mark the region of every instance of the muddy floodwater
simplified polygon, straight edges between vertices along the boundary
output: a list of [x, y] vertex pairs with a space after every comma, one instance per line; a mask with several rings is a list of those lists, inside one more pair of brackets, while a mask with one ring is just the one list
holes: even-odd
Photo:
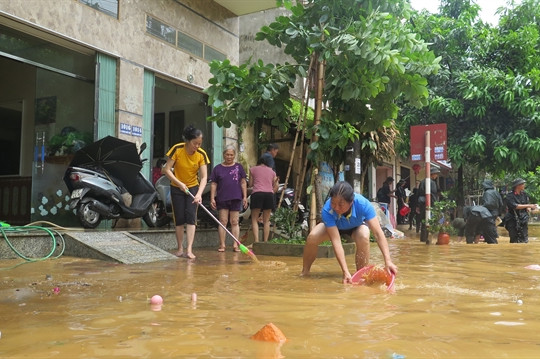
[[[342, 285], [339, 266], [334, 258], [315, 260], [310, 278], [300, 278], [302, 258], [258, 256], [260, 263], [255, 263], [245, 254], [231, 252], [219, 253], [214, 249], [196, 249], [197, 260], [182, 259], [139, 265], [123, 265], [94, 260], [65, 257], [15, 266], [22, 260], [0, 260], [0, 358], [353, 358], [540, 358], [540, 273], [534, 265], [540, 264], [540, 227], [531, 227], [529, 244], [508, 244], [508, 237], [501, 237], [498, 245], [458, 243], [454, 237], [450, 245], [426, 245], [411, 231], [403, 239], [389, 239], [392, 256], [400, 271], [396, 278], [394, 294], [387, 293], [383, 287]], [[251, 340], [251, 336], [269, 322], [280, 328], [288, 340], [280, 344]], [[372, 242], [371, 259], [372, 264], [383, 264], [377, 245]], [[162, 308], [154, 308], [148, 303], [154, 294], [163, 297]], [[354, 258], [350, 254], [347, 259], [352, 273]]]

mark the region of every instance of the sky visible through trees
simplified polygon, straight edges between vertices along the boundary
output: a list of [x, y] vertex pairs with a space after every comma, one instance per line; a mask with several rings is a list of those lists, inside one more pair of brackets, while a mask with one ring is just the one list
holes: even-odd
[[[506, 5], [507, 0], [476, 0], [476, 2], [481, 8], [480, 16], [483, 20], [488, 22], [493, 25], [497, 24], [499, 16], [495, 14], [498, 8]], [[438, 8], [440, 4], [440, 1], [434, 0], [409, 0], [413, 8], [420, 11], [424, 9], [432, 13], [438, 13]], [[520, 3], [520, 1], [516, 1], [516, 3]]]

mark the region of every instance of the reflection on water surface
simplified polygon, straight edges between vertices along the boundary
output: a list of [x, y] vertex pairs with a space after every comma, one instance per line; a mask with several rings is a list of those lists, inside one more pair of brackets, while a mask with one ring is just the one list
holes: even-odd
[[[256, 265], [243, 253], [219, 253], [214, 250], [198, 250], [196, 261], [180, 260], [139, 265], [123, 265], [67, 257], [22, 265], [0, 272], [0, 358], [102, 358], [107, 357], [188, 358], [537, 358], [540, 353], [540, 298], [540, 272], [524, 267], [540, 263], [539, 227], [531, 227], [529, 244], [509, 244], [507, 237], [501, 237], [499, 245], [452, 243], [446, 246], [424, 245], [412, 231], [406, 239], [390, 239], [391, 255], [401, 271], [396, 279], [396, 294], [389, 294], [380, 288], [342, 285], [339, 267], [335, 259], [316, 259], [309, 278], [300, 278], [302, 258], [258, 256], [260, 263]], [[274, 323], [289, 339], [282, 345], [254, 341], [249, 338], [267, 323]], [[161, 311], [152, 311], [148, 300], [157, 293], [165, 299]], [[372, 243], [372, 263], [381, 264], [382, 260], [377, 245]], [[0, 261], [0, 267], [7, 268], [19, 262], [15, 260]], [[353, 256], [347, 256], [349, 267], [353, 270]]]

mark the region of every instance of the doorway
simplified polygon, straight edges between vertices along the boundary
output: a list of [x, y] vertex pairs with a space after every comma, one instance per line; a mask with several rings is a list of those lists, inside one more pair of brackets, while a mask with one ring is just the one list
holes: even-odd
[[13, 100], [15, 101], [4, 102], [0, 102], [0, 125], [2, 129], [0, 133], [0, 163], [3, 163], [0, 167], [0, 176], [18, 176], [20, 173], [21, 140], [22, 120], [22, 100]]
[[93, 141], [95, 120], [94, 112], [95, 94], [95, 52], [69, 49], [19, 31], [0, 25], [0, 79], [0, 122], [2, 129], [0, 136], [0, 157], [2, 164], [0, 171], [0, 219], [11, 224], [19, 225], [37, 221], [50, 221], [62, 225], [71, 225], [77, 220], [67, 205], [69, 194], [62, 178], [69, 162], [69, 156], [86, 143]]
[[[207, 104], [207, 96], [203, 93], [162, 78], [156, 77], [154, 96], [154, 113], [153, 156], [153, 164], [155, 165], [160, 158], [163, 158], [170, 148], [177, 143], [184, 142], [182, 135], [185, 127], [191, 125], [203, 132], [203, 142], [201, 146], [205, 151], [211, 160], [214, 154], [213, 145], [213, 139], [212, 122], [206, 120], [210, 110]], [[208, 173], [213, 169], [209, 166]]]

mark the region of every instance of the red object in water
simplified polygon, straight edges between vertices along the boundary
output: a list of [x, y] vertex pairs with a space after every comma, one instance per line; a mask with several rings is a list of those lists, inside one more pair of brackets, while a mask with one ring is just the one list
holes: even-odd
[[449, 244], [450, 240], [450, 235], [447, 233], [446, 233], [443, 232], [438, 234], [437, 243], [439, 245], [445, 245]]
[[389, 273], [386, 269], [373, 266], [375, 265], [369, 265], [362, 268], [355, 273], [352, 277], [352, 282], [355, 284], [365, 285], [378, 284], [386, 284], [388, 292], [394, 292], [394, 287], [395, 276], [393, 273]]
[[281, 330], [276, 326], [272, 323], [268, 323], [255, 334], [251, 338], [251, 339], [269, 342], [278, 342], [282, 343], [288, 340], [287, 339]]

